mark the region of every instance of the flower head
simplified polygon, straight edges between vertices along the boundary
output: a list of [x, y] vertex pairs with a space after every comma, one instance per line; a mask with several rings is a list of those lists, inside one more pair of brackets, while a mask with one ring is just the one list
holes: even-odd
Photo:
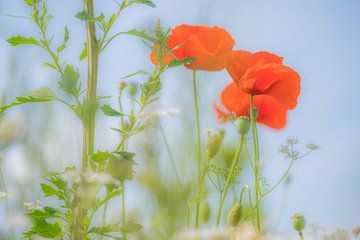
[[[233, 114], [237, 117], [245, 116], [249, 117], [250, 101], [250, 95], [243, 91], [236, 83], [233, 82], [228, 85], [224, 89], [221, 94], [221, 101], [223, 108], [222, 108], [215, 104], [214, 107], [218, 119], [225, 121], [229, 120], [229, 115]], [[255, 95], [254, 98], [254, 107], [258, 109], [257, 123], [258, 122], [274, 129], [279, 129], [283, 128], [286, 124], [287, 118], [287, 110], [284, 106], [271, 96], [267, 95]]]
[[[196, 60], [190, 64], [184, 65], [189, 69], [194, 70], [217, 71], [225, 68], [225, 57], [232, 49], [235, 43], [234, 39], [231, 36], [226, 29], [215, 26], [211, 27], [207, 26], [192, 26], [183, 24], [174, 28], [168, 38], [167, 47], [172, 50], [172, 54], [168, 53], [162, 60], [163, 63], [167, 64], [176, 57], [179, 61], [185, 58], [196, 58]], [[151, 54], [151, 60], [154, 64], [158, 64], [153, 52]]]
[[283, 58], [268, 52], [263, 51], [254, 53], [246, 52], [248, 51], [236, 50], [238, 51], [233, 51], [227, 55], [227, 70], [236, 84], [241, 88], [243, 92], [253, 95], [267, 95], [280, 103], [287, 109], [292, 109], [296, 107], [297, 103], [297, 99], [300, 93], [300, 77], [298, 73], [291, 68], [282, 64]]

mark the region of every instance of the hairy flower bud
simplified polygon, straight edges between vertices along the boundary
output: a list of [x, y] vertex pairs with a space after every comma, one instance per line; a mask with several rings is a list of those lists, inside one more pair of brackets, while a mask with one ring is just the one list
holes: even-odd
[[299, 214], [295, 214], [291, 217], [292, 219], [292, 223], [293, 227], [297, 232], [301, 233], [303, 230], [305, 226], [305, 220], [303, 215]]
[[129, 83], [128, 91], [129, 95], [134, 96], [137, 94], [138, 88], [137, 84], [133, 83]]
[[244, 135], [245, 135], [249, 132], [250, 128], [250, 119], [246, 116], [242, 116], [238, 118], [237, 119], [237, 129], [239, 133], [239, 134]]
[[234, 204], [228, 215], [227, 220], [228, 224], [234, 227], [236, 227], [238, 225], [242, 218], [242, 208], [241, 206], [238, 202]]
[[208, 130], [208, 136], [207, 151], [207, 155], [208, 159], [210, 159], [214, 157], [218, 152], [221, 145], [224, 134], [224, 132], [221, 128], [220, 130]]

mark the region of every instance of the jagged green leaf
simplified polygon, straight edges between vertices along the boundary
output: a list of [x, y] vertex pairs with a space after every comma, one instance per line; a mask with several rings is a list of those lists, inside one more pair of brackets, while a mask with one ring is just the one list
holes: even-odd
[[30, 92], [26, 95], [17, 97], [15, 101], [14, 101], [8, 105], [2, 106], [0, 108], [0, 112], [2, 112], [14, 106], [32, 102], [45, 102], [49, 101], [58, 100], [58, 98], [55, 94], [50, 88], [46, 87], [41, 87], [41, 88]]
[[134, 1], [129, 1], [126, 6], [129, 6], [133, 4], [141, 4], [146, 5], [153, 8], [157, 6], [151, 1], [149, 0], [132, 0]]
[[86, 12], [84, 11], [80, 11], [82, 12], [78, 12], [75, 16], [77, 18], [83, 21], [96, 22], [101, 22], [104, 18], [105, 17], [104, 14], [101, 13], [100, 16], [96, 17], [90, 15]]
[[126, 114], [121, 113], [118, 111], [117, 111], [110, 106], [111, 105], [106, 104], [102, 106], [99, 108], [103, 111], [104, 115], [108, 116], [112, 116], [117, 117], [123, 116]]
[[80, 90], [78, 84], [80, 76], [80, 74], [75, 70], [73, 66], [69, 65], [66, 65], [60, 81], [58, 82], [60, 89], [70, 94], [75, 95], [77, 96]]
[[13, 46], [17, 46], [22, 44], [26, 44], [39, 45], [39, 42], [35, 39], [31, 37], [27, 38], [26, 38], [22, 36], [13, 36], [15, 37], [11, 37], [7, 39], [7, 42], [11, 44]]
[[171, 60], [168, 66], [170, 68], [176, 67], [179, 66], [186, 64], [189, 64], [195, 61], [196, 59], [196, 57], [192, 58], [185, 58], [181, 60], [179, 60], [175, 59]]

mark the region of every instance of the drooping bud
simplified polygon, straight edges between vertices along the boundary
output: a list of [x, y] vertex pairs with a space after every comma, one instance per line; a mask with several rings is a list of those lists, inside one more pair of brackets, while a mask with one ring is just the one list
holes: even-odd
[[138, 88], [137, 84], [133, 83], [129, 83], [128, 91], [129, 95], [134, 96], [137, 94]]
[[202, 203], [201, 201], [200, 208], [200, 216], [203, 222], [205, 223], [209, 221], [211, 214], [211, 209], [208, 201], [203, 201]]
[[245, 135], [249, 132], [250, 128], [250, 123], [251, 123], [249, 118], [246, 116], [242, 116], [238, 118], [237, 119], [237, 129], [239, 133], [239, 134], [244, 135]]
[[122, 93], [126, 87], [128, 85], [123, 81], [119, 81], [118, 84], [118, 88], [120, 93]]
[[207, 152], [207, 158], [210, 159], [214, 157], [218, 152], [221, 145], [224, 134], [224, 130], [220, 129], [218, 130], [209, 130], [207, 131], [208, 135]]
[[303, 215], [299, 214], [295, 214], [291, 217], [292, 219], [292, 223], [293, 227], [297, 232], [301, 233], [303, 230], [305, 226], [305, 220]]
[[242, 218], [242, 208], [241, 206], [238, 202], [234, 204], [228, 215], [227, 220], [228, 224], [234, 227], [236, 227], [240, 222]]

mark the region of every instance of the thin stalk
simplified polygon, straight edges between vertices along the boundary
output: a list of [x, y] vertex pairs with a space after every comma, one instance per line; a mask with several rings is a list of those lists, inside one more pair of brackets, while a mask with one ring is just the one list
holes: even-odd
[[[122, 180], [121, 185], [123, 191], [121, 195], [122, 197], [121, 199], [122, 209], [121, 217], [122, 221], [122, 225], [125, 226], [126, 222], [126, 217], [125, 200], [125, 189], [124, 180], [123, 182]], [[126, 231], [123, 231], [122, 234], [123, 239], [127, 239]]]
[[162, 137], [167, 151], [170, 159], [171, 164], [174, 170], [178, 184], [181, 186], [182, 186], [182, 184], [180, 178], [175, 162], [174, 158], [172, 153], [166, 136], [161, 124], [161, 122], [159, 122], [159, 126], [160, 132]]
[[261, 228], [261, 224], [260, 217], [261, 213], [260, 212], [260, 194], [261, 196], [259, 181], [259, 173], [260, 169], [259, 156], [259, 151], [258, 134], [257, 129], [255, 112], [254, 103], [254, 97], [252, 94], [250, 97], [250, 109], [251, 127], [253, 136], [254, 152], [254, 179], [255, 191], [256, 211], [256, 226], [258, 231], [260, 232]]
[[[194, 103], [196, 118], [197, 138], [197, 155], [198, 175], [198, 187], [200, 190], [201, 186], [201, 143], [200, 124], [199, 110], [198, 101], [197, 90], [196, 75], [196, 71], [194, 70], [192, 75], [193, 81], [193, 91]], [[196, 206], [195, 224], [195, 228], [198, 228], [199, 224], [200, 203], [200, 201], [197, 201]]]
[[[7, 192], [7, 189], [5, 179], [0, 165], [0, 189], [5, 192]], [[10, 207], [9, 202], [7, 196], [4, 201], [5, 202], [6, 210], [8, 216], [9, 218], [10, 212]], [[16, 239], [15, 238], [14, 231], [15, 230], [11, 229], [10, 234], [12, 240]]]
[[223, 192], [221, 194], [220, 201], [218, 209], [217, 217], [216, 222], [216, 226], [218, 226], [220, 221], [223, 205], [225, 201], [228, 190], [231, 184], [231, 183], [236, 166], [238, 162], [239, 157], [243, 147], [246, 137], [243, 135], [241, 135], [239, 143], [234, 157], [230, 169], [226, 182]]
[[300, 239], [300, 240], [304, 240], [303, 233], [301, 232], [299, 233]]

